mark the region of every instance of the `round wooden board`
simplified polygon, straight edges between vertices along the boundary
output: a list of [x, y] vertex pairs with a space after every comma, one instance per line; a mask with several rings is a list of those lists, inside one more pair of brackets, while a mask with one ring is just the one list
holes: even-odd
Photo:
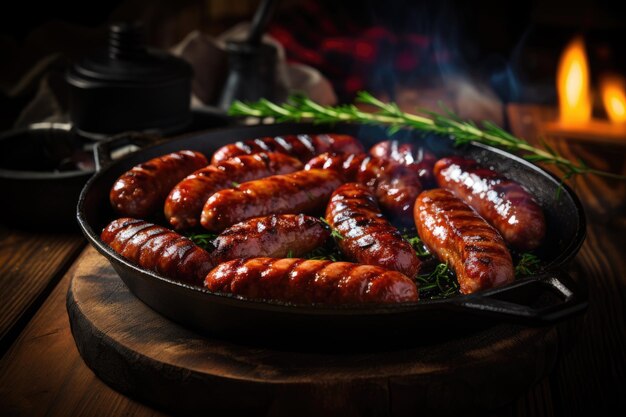
[[554, 365], [557, 351], [557, 336], [555, 328], [530, 328], [508, 325], [502, 325], [458, 339], [394, 351], [363, 353], [322, 353], [283, 351], [240, 345], [201, 336], [162, 317], [133, 296], [105, 259], [90, 247], [84, 253], [74, 274], [67, 297], [67, 305], [73, 336], [84, 361], [99, 377], [115, 389], [136, 399], [177, 414], [303, 416], [415, 415], [420, 414], [457, 415], [497, 408], [511, 401], [547, 374]]

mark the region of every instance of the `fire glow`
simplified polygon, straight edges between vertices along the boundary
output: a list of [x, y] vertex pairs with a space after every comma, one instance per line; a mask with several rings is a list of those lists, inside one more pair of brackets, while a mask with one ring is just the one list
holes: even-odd
[[626, 123], [626, 97], [624, 80], [615, 76], [606, 76], [601, 82], [602, 100], [610, 120], [614, 123]]
[[604, 75], [600, 77], [599, 87], [596, 95], [604, 108], [608, 119], [593, 118], [594, 98], [594, 91], [591, 84], [591, 73], [582, 37], [575, 37], [566, 47], [560, 58], [557, 74], [557, 89], [559, 101], [559, 119], [554, 123], [548, 123], [545, 127], [547, 132], [558, 136], [576, 139], [591, 139], [598, 140], [603, 139], [618, 143], [626, 143], [626, 83], [624, 78], [614, 75]]
[[589, 97], [590, 84], [589, 79], [589, 68], [582, 38], [575, 38], [566, 48], [561, 58], [558, 69], [557, 82], [557, 88], [559, 97], [560, 111], [560, 120], [565, 124], [580, 124], [588, 122], [591, 118], [592, 110], [591, 101]]

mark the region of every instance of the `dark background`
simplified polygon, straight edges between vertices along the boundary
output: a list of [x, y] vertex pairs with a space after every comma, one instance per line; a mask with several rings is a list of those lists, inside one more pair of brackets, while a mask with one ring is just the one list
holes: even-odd
[[[550, 0], [546, 1], [419, 1], [398, 0], [346, 2], [297, 0], [281, 2], [272, 25], [285, 30], [298, 42], [316, 52], [323, 38], [357, 38], [369, 28], [378, 27], [400, 36], [415, 34], [426, 37], [430, 42], [424, 53], [434, 58], [419, 63], [409, 77], [391, 64], [397, 51], [389, 46], [381, 49], [391, 53], [379, 53], [371, 67], [322, 52], [323, 65], [318, 66], [331, 79], [342, 101], [350, 101], [354, 92], [344, 86], [349, 74], [362, 74], [363, 87], [375, 91], [389, 89], [388, 83], [409, 83], [449, 74], [463, 74], [487, 83], [503, 101], [555, 103], [554, 80], [558, 58], [565, 44], [575, 35], [582, 34], [586, 40], [593, 78], [608, 71], [626, 74], [626, 16], [619, 2]], [[36, 80], [26, 87], [19, 81], [45, 57], [58, 52], [68, 63], [105, 44], [107, 23], [122, 20], [138, 20], [143, 22], [148, 43], [164, 49], [180, 42], [189, 31], [197, 30], [216, 35], [241, 21], [251, 19], [258, 0], [181, 0], [137, 0], [74, 2], [39, 2], [25, 0], [12, 3], [12, 9], [0, 15], [0, 51], [3, 63], [0, 69], [0, 127], [6, 127], [36, 92]], [[288, 47], [286, 56], [293, 60], [300, 60]], [[382, 65], [386, 70], [386, 79], [377, 76]], [[333, 73], [333, 66], [343, 70]]]

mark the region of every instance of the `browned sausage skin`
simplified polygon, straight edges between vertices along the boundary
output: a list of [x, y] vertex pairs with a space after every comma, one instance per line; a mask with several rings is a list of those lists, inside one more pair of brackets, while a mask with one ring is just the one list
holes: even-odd
[[165, 217], [176, 230], [190, 229], [199, 225], [202, 208], [211, 195], [220, 190], [233, 187], [233, 184], [249, 181], [274, 175], [291, 173], [302, 169], [302, 163], [296, 159], [284, 154], [276, 153], [260, 153], [252, 155], [243, 155], [226, 160], [214, 165], [206, 166], [186, 177], [173, 188], [166, 200], [164, 208]]
[[404, 143], [397, 140], [385, 140], [374, 145], [370, 150], [370, 155], [383, 159], [391, 160], [408, 167], [416, 174], [424, 186], [430, 186], [434, 184], [433, 168], [436, 161], [435, 155], [422, 147], [412, 143]]
[[326, 221], [343, 237], [336, 242], [344, 254], [350, 259], [360, 263], [379, 266], [391, 270], [398, 271], [412, 278], [418, 273], [420, 266], [420, 261], [411, 245], [403, 239], [399, 231], [384, 218], [374, 197], [364, 185], [355, 183], [349, 183], [338, 188], [333, 194], [327, 208], [326, 215]]
[[324, 244], [330, 236], [330, 230], [324, 223], [317, 218], [304, 215], [285, 214], [283, 215], [274, 215], [251, 219], [234, 225], [227, 229], [218, 236], [214, 242], [216, 249], [210, 254], [215, 264], [238, 258], [246, 258], [267, 257], [274, 258], [297, 257], [309, 252]]
[[322, 212], [332, 193], [342, 182], [339, 174], [329, 170], [310, 170], [281, 175], [277, 175], [258, 180], [242, 183], [238, 187], [219, 191], [210, 197], [203, 208], [201, 219], [202, 226], [210, 231], [221, 231], [234, 224], [252, 218], [266, 216], [272, 214], [293, 214], [298, 213], [313, 214]]
[[208, 253], [194, 244], [191, 240], [165, 228], [142, 220], [127, 218], [120, 218], [110, 223], [101, 233], [101, 239], [115, 251], [130, 261], [144, 268], [158, 273], [168, 278], [195, 285], [202, 285], [205, 277], [212, 267], [211, 261]]
[[418, 301], [418, 290], [414, 282], [400, 273], [369, 265], [361, 265], [345, 262], [335, 262], [323, 260], [308, 260], [293, 258], [280, 259], [266, 258], [255, 258], [246, 260], [239, 259], [220, 264], [206, 276], [205, 287], [213, 292], [233, 294], [253, 299], [277, 300], [302, 304], [320, 303], [329, 304], [392, 303]]
[[416, 198], [422, 190], [421, 182], [413, 169], [390, 160], [367, 156], [363, 154], [339, 154], [325, 153], [311, 159], [306, 165], [305, 169], [317, 168], [334, 170], [341, 174], [345, 182], [359, 182], [366, 185], [377, 198], [384, 212], [400, 223], [409, 224], [413, 222], [413, 206]]
[[352, 136], [339, 134], [319, 134], [315, 135], [291, 135], [272, 137], [267, 137], [237, 142], [233, 144], [226, 145], [216, 151], [212, 158], [212, 164], [216, 164], [222, 161], [239, 155], [259, 153], [260, 152], [278, 152], [292, 156], [304, 162], [321, 153], [328, 152], [361, 153], [364, 151], [362, 146], [358, 140]]
[[511, 256], [500, 234], [470, 207], [447, 190], [434, 189], [421, 193], [416, 202], [414, 210], [415, 222], [419, 236], [431, 252], [443, 262], [449, 264], [456, 274], [462, 293], [467, 294], [480, 290], [507, 284], [514, 280], [514, 273]]
[[357, 154], [350, 154], [325, 152], [309, 160], [305, 166], [304, 170], [317, 169], [326, 169], [338, 172], [346, 182], [356, 182], [363, 162], [367, 157], [367, 155], [363, 153]]
[[439, 186], [447, 189], [470, 205], [484, 218], [499, 231], [509, 245], [520, 250], [531, 250], [537, 248], [543, 239], [546, 229], [544, 214], [541, 208], [534, 199], [532, 195], [519, 184], [502, 176], [494, 171], [480, 166], [476, 161], [457, 157], [447, 157], [436, 162], [434, 171]]
[[110, 201], [115, 211], [122, 215], [132, 217], [147, 217], [161, 209], [166, 198], [171, 189], [186, 176], [208, 164], [206, 157], [197, 151], [183, 150], [152, 159], [134, 167], [118, 178], [110, 192]]

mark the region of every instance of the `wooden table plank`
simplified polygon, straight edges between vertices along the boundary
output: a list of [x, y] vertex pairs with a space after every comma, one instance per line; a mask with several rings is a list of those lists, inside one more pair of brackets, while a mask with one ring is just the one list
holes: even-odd
[[79, 355], [70, 331], [65, 304], [65, 300], [71, 273], [71, 269], [56, 287], [13, 345], [0, 361], [0, 414], [10, 416], [114, 416], [118, 415], [150, 417], [163, 415], [116, 392], [100, 381], [84, 363]]
[[71, 234], [51, 234], [36, 232], [19, 231], [0, 226], [0, 354], [5, 351], [56, 284], [78, 255], [85, 244], [83, 237], [77, 233]]
[[[580, 320], [578, 332], [574, 337], [562, 342], [564, 353], [550, 379], [550, 385], [557, 415], [612, 415], [611, 408], [626, 410], [626, 284], [626, 183], [595, 176], [585, 176], [569, 181], [583, 202], [588, 223], [586, 240], [573, 265], [572, 273], [576, 279], [587, 284], [589, 291], [589, 308], [586, 315]], [[532, 142], [543, 136], [558, 152], [571, 159], [581, 157], [597, 168], [623, 174], [626, 169], [626, 143], [622, 146], [602, 145], [592, 142], [570, 141], [564, 138], [554, 139], [546, 135], [543, 122], [554, 119], [556, 114], [553, 108], [526, 105], [510, 105], [508, 111], [512, 132]]]

